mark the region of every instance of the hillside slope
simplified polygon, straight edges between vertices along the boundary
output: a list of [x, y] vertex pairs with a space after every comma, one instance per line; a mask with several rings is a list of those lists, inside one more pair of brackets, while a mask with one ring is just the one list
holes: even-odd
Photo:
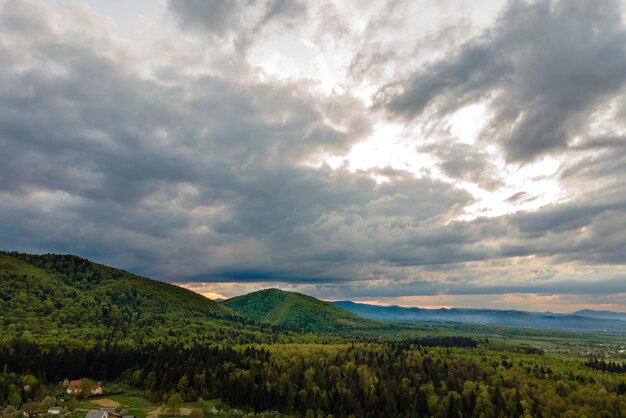
[[285, 327], [316, 332], [332, 332], [346, 330], [356, 327], [360, 327], [377, 324], [376, 322], [361, 318], [331, 304], [303, 294], [272, 289], [267, 289], [228, 299], [222, 303], [228, 307], [251, 319]]
[[228, 308], [189, 290], [177, 286], [140, 277], [124, 271], [95, 263], [75, 256], [50, 254], [36, 255], [0, 252], [0, 338], [25, 337], [54, 342], [63, 339], [79, 344], [97, 340], [115, 342], [171, 339], [200, 341], [204, 339], [221, 340], [228, 338], [236, 340], [256, 338], [267, 331], [266, 327], [255, 326]]
[[476, 309], [462, 309], [458, 308], [446, 309], [434, 309], [408, 308], [396, 306], [382, 306], [365, 304], [348, 301], [332, 302], [336, 306], [361, 317], [396, 322], [454, 322], [474, 324], [530, 328], [552, 330], [601, 331], [607, 330], [621, 332], [626, 332], [626, 321], [614, 319], [610, 320], [596, 318], [579, 314], [561, 314], [506, 310]]

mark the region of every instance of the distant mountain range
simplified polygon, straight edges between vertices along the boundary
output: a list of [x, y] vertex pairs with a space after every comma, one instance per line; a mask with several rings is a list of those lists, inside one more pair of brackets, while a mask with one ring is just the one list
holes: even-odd
[[626, 332], [626, 314], [617, 312], [584, 310], [568, 314], [530, 312], [513, 310], [471, 309], [454, 308], [450, 309], [436, 309], [408, 308], [396, 306], [383, 306], [366, 304], [349, 301], [325, 302], [303, 294], [275, 289], [267, 289], [224, 300], [223, 304], [239, 314], [256, 321], [260, 321], [289, 328], [301, 329], [314, 332], [336, 332], [367, 328], [374, 330], [384, 328], [386, 323], [458, 323], [551, 330], [594, 331]]
[[426, 309], [414, 307], [410, 308], [395, 306], [385, 306], [373, 305], [348, 301], [338, 301], [331, 304], [361, 317], [385, 321], [400, 322], [455, 322], [488, 325], [520, 327], [542, 329], [556, 329], [586, 331], [626, 331], [626, 314], [607, 311], [581, 310], [570, 314], [544, 313], [512, 310], [468, 309], [457, 308], [447, 309]]
[[586, 309], [584, 310], [580, 310], [573, 313], [573, 315], [585, 316], [587, 317], [603, 319], [613, 319], [617, 320], [626, 321], [626, 313], [615, 312], [609, 311], [601, 311]]

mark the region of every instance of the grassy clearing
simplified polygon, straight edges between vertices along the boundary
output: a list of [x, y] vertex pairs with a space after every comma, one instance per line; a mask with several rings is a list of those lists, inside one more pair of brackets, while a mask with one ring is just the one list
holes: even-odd
[[130, 409], [153, 409], [157, 406], [154, 403], [142, 397], [136, 395], [124, 394], [119, 395], [113, 395], [108, 398], [112, 400], [121, 404]]
[[77, 402], [77, 409], [98, 409], [102, 408], [102, 406], [92, 400], [86, 399], [79, 399]]
[[84, 418], [85, 415], [84, 410], [95, 409], [98, 410], [103, 407], [102, 402], [112, 401], [111, 403], [119, 404], [124, 408], [128, 410], [128, 414], [136, 416], [138, 418], [145, 418], [159, 406], [141, 396], [132, 393], [128, 394], [113, 395], [106, 398], [98, 399], [99, 403], [93, 400], [79, 400], [77, 408], [83, 410], [83, 411], [79, 412], [72, 414], [72, 418]]

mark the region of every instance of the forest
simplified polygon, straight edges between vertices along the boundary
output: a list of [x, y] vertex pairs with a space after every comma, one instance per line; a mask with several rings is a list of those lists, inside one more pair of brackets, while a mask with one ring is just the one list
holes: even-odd
[[132, 387], [143, 390], [149, 399], [166, 402], [174, 393], [184, 400], [220, 397], [231, 406], [257, 411], [274, 411], [306, 417], [405, 417], [623, 417], [626, 411], [626, 388], [623, 375], [598, 371], [581, 363], [569, 362], [539, 354], [530, 354], [494, 350], [488, 343], [451, 338], [395, 343], [381, 343], [250, 345], [237, 347], [200, 345], [188, 347], [182, 345], [164, 344], [131, 347], [114, 345], [98, 345], [68, 350], [60, 346], [48, 347], [21, 340], [12, 340], [0, 346], [0, 402], [17, 405], [44, 393], [43, 382], [59, 382], [68, 376], [86, 375], [99, 380], [119, 380]]
[[[129, 389], [156, 405], [217, 399], [230, 408], [236, 408], [248, 414], [273, 413], [281, 416], [338, 418], [359, 417], [499, 418], [504, 417], [626, 417], [626, 380], [624, 356], [618, 352], [625, 343], [623, 335], [575, 334], [571, 333], [434, 324], [404, 325], [357, 319], [321, 301], [290, 292], [264, 291], [251, 296], [255, 303], [242, 304], [243, 297], [228, 305], [218, 304], [186, 290], [70, 256], [4, 253], [0, 255], [0, 323], [0, 408], [7, 418], [14, 418], [30, 404], [61, 396], [63, 380], [85, 378]], [[305, 329], [300, 324], [312, 312], [314, 328]], [[72, 399], [65, 406], [69, 418], [82, 415], [71, 414]], [[234, 309], [240, 304], [250, 312], [247, 316]]]
[[586, 367], [587, 366], [597, 370], [606, 371], [616, 373], [626, 373], [626, 363], [620, 363], [613, 361], [609, 361], [609, 362], [595, 358], [593, 358], [584, 363]]

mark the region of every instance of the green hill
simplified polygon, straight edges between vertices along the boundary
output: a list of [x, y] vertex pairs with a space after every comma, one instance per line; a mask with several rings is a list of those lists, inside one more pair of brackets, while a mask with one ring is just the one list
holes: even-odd
[[142, 342], [170, 339], [182, 341], [227, 340], [243, 342], [267, 338], [273, 331], [268, 327], [252, 323], [228, 308], [200, 295], [177, 286], [137, 276], [127, 272], [95, 263], [75, 256], [50, 254], [36, 255], [0, 252], [0, 339], [20, 337], [57, 342], [61, 340], [76, 344], [89, 344], [94, 341], [125, 342]]
[[377, 325], [376, 322], [359, 317], [331, 304], [303, 294], [272, 289], [267, 289], [228, 299], [222, 303], [226, 306], [251, 319], [285, 327], [316, 332], [331, 332], [342, 331], [370, 325]]

